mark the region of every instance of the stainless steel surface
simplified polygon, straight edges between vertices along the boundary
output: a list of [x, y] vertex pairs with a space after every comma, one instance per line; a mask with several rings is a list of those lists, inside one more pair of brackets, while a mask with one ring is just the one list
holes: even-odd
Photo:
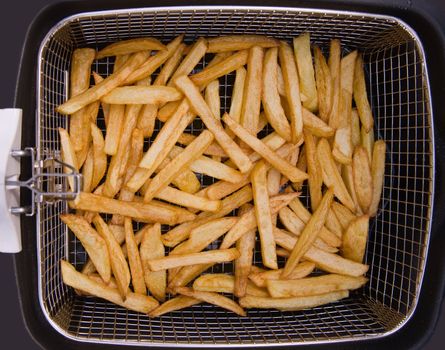
[[[40, 204], [38, 208], [39, 262], [39, 283], [40, 303], [49, 322], [65, 336], [80, 341], [120, 344], [173, 346], [204, 346], [301, 344], [332, 342], [385, 336], [397, 330], [410, 318], [416, 306], [426, 261], [434, 190], [434, 140], [428, 81], [422, 46], [415, 34], [408, 26], [395, 18], [358, 13], [258, 7], [220, 8], [183, 7], [148, 9], [80, 14], [65, 20], [53, 29], [42, 44], [39, 56], [37, 129], [39, 157], [59, 151], [58, 127], [67, 127], [68, 118], [55, 113], [54, 108], [65, 100], [71, 54], [74, 48], [87, 46], [99, 48], [107, 43], [132, 37], [153, 36], [166, 42], [184, 32], [188, 43], [200, 36], [212, 36], [237, 33], [264, 34], [286, 40], [306, 31], [310, 32], [312, 41], [326, 50], [330, 39], [340, 37], [346, 52], [357, 48], [364, 53], [370, 98], [376, 122], [376, 135], [388, 141], [384, 189], [378, 216], [372, 221], [366, 257], [370, 269], [367, 275], [371, 281], [362, 290], [352, 293], [348, 299], [322, 307], [298, 312], [281, 312], [273, 310], [249, 310], [248, 317], [242, 318], [210, 305], [199, 305], [155, 319], [116, 306], [95, 298], [80, 297], [62, 283], [58, 263], [64, 257], [79, 267], [85, 262], [86, 256], [80, 244], [59, 220], [58, 215], [68, 209], [66, 203], [58, 202], [53, 205]], [[221, 78], [221, 109], [228, 110], [234, 75]], [[94, 63], [94, 70], [103, 75], [111, 73], [112, 59], [108, 58]], [[221, 264], [214, 271], [231, 272], [232, 264]], [[197, 134], [201, 129], [201, 122], [195, 121], [188, 130]], [[103, 127], [103, 117], [100, 113], [99, 125]], [[261, 262], [258, 252], [254, 261]], [[305, 189], [303, 199], [307, 201]]]

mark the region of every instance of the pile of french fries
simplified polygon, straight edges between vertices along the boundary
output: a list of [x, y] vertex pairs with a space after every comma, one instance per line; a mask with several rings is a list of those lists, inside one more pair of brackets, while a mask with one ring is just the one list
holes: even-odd
[[[367, 95], [362, 56], [355, 50], [343, 56], [340, 41], [332, 39], [327, 60], [318, 46], [310, 44], [310, 35], [306, 33], [293, 39], [292, 44], [263, 36], [229, 36], [204, 39], [186, 45], [181, 35], [166, 45], [151, 37], [116, 42], [99, 51], [89, 48], [75, 49], [72, 59], [69, 100], [57, 107], [57, 112], [69, 116], [69, 130], [59, 129], [63, 161], [83, 174], [83, 190], [70, 205], [72, 212], [60, 216], [84, 247], [90, 258], [79, 273], [68, 261], [61, 261], [62, 280], [82, 295], [92, 295], [153, 317], [201, 303], [211, 303], [245, 317], [245, 308], [272, 308], [285, 311], [301, 310], [340, 300], [365, 284], [368, 266], [363, 263], [368, 235], [369, 219], [377, 214], [384, 180], [385, 141], [374, 141], [373, 118]], [[229, 110], [221, 116], [221, 78], [229, 74], [235, 76]], [[105, 78], [92, 70], [93, 61], [115, 56], [113, 72]], [[233, 262], [233, 274], [204, 273], [217, 264]], [[204, 128], [199, 134], [190, 134], [184, 130], [199, 117]], [[309, 210], [299, 199], [300, 192], [307, 189], [310, 200]], [[213, 177], [213, 184], [202, 187], [197, 174]], [[105, 136], [96, 123], [100, 108], [105, 120]], [[200, 70], [196, 69], [204, 57], [209, 63]], [[270, 132], [261, 139], [257, 135], [267, 127]], [[162, 123], [159, 131], [154, 133], [156, 120]], [[255, 256], [261, 256], [261, 263], [252, 264]]]

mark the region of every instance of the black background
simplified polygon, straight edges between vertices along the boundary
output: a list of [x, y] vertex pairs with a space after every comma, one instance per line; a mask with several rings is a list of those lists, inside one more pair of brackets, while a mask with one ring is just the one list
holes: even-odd
[[[0, 7], [0, 108], [12, 107], [19, 61], [22, 47], [28, 26], [40, 10], [47, 5], [58, 1], [52, 0], [14, 0], [10, 1], [1, 1]], [[0, 254], [0, 349], [35, 349], [39, 348], [33, 341], [25, 329], [22, 319], [17, 292], [12, 261], [12, 257], [7, 254]], [[430, 12], [438, 21], [442, 22], [442, 26], [445, 31], [445, 0], [409, 1], [393, 0], [389, 2], [398, 4], [402, 7], [408, 7], [412, 6]], [[442, 305], [442, 312], [433, 336], [424, 348], [428, 350], [445, 348], [445, 305]], [[4, 121], [0, 121], [2, 125], [0, 127], [4, 127]], [[378, 3], [382, 1], [374, 0]]]

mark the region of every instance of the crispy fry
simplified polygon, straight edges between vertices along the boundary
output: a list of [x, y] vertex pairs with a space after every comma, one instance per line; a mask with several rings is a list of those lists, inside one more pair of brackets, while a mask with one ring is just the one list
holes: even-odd
[[262, 76], [263, 62], [264, 52], [262, 48], [258, 46], [254, 46], [249, 50], [249, 54], [247, 64], [247, 73], [244, 88], [240, 122], [242, 126], [252, 134], [256, 134], [260, 111], [261, 102]]
[[94, 168], [94, 171], [91, 186], [91, 190], [97, 187], [104, 175], [107, 167], [107, 157], [104, 151], [104, 147], [105, 143], [102, 133], [95, 123], [91, 123], [91, 132], [93, 143]]
[[182, 96], [174, 87], [157, 86], [151, 85], [153, 86], [133, 86], [117, 87], [106, 95], [102, 97], [102, 101], [109, 104], [155, 104], [166, 103], [166, 102], [179, 100]]
[[301, 220], [291, 209], [287, 207], [283, 207], [278, 213], [279, 215], [280, 221], [287, 230], [296, 235], [299, 236], [303, 230], [306, 225], [306, 223]]
[[198, 209], [198, 210], [214, 212], [221, 208], [221, 201], [215, 200], [210, 200], [206, 198], [201, 197], [167, 186], [162, 190], [154, 197], [176, 204], [190, 208]]
[[349, 93], [345, 90], [343, 88], [340, 94], [339, 111], [339, 116], [338, 126], [335, 132], [335, 136], [333, 145], [332, 154], [334, 158], [338, 163], [345, 164], [351, 164], [353, 148], [352, 150], [351, 132], [350, 103], [348, 107], [348, 97]]
[[337, 202], [333, 202], [331, 208], [334, 212], [343, 230], [345, 230], [349, 225], [351, 221], [355, 219], [355, 216], [351, 211], [341, 204]]
[[323, 180], [321, 166], [319, 160], [317, 156], [316, 145], [316, 141], [312, 133], [307, 130], [304, 130], [305, 151], [307, 163], [308, 182], [311, 204], [312, 211], [315, 211], [319, 204], [322, 198], [322, 194], [321, 187], [322, 189]]
[[356, 108], [352, 108], [351, 113], [351, 137], [352, 147], [354, 148], [359, 145], [360, 145], [361, 141], [361, 140], [360, 119]]
[[240, 125], [233, 120], [228, 114], [225, 114], [223, 118], [224, 121], [229, 127], [239, 138], [253, 149], [272, 165], [272, 166], [278, 170], [284, 175], [288, 177], [292, 182], [296, 182], [301, 181], [307, 178], [307, 174], [302, 172], [298, 169], [290, 164], [282, 158], [280, 157], [259, 139], [252, 135], [245, 129]]
[[241, 306], [245, 308], [264, 308], [268, 309], [273, 308], [283, 311], [297, 311], [316, 307], [338, 301], [349, 296], [349, 291], [343, 290], [324, 294], [303, 297], [281, 298], [269, 298], [249, 296], [244, 297], [239, 300]]
[[365, 77], [364, 75], [363, 60], [361, 55], [358, 55], [355, 64], [355, 69], [353, 87], [353, 93], [359, 116], [362, 124], [364, 128], [365, 132], [369, 132], [373, 129], [374, 122], [370, 105], [367, 96]]
[[[105, 103], [101, 103], [101, 105], [104, 117], [105, 124], [106, 128], [108, 125], [110, 110], [110, 105]], [[103, 81], [105, 79], [97, 73], [93, 71], [92, 74], [96, 85]]]
[[370, 162], [366, 151], [363, 147], [359, 146], [354, 151], [352, 166], [353, 176], [354, 185], [359, 205], [363, 212], [367, 212], [372, 201], [373, 189], [373, 182], [371, 173]]
[[108, 226], [98, 214], [93, 219], [94, 224], [98, 233], [99, 233], [106, 243], [107, 248], [110, 255], [111, 269], [116, 280], [118, 288], [120, 294], [124, 300], [129, 291], [129, 286], [131, 278], [130, 271], [120, 246], [111, 232]]
[[[80, 169], [83, 164], [85, 160], [90, 147], [91, 142], [91, 138], [90, 125], [91, 122], [96, 123], [100, 105], [99, 101], [95, 101], [87, 106], [83, 109], [82, 132], [79, 136], [82, 140], [82, 146], [80, 150], [76, 152], [77, 164]], [[70, 134], [71, 139], [74, 138]]]
[[293, 48], [298, 71], [300, 92], [307, 97], [307, 100], [303, 102], [303, 106], [313, 112], [318, 111], [318, 96], [317, 92], [311, 53], [310, 46], [310, 33], [305, 33], [293, 39]]
[[154, 38], [149, 37], [145, 38], [140, 38], [120, 41], [109, 45], [96, 53], [96, 59], [100, 59], [105, 57], [112, 56], [126, 55], [140, 51], [155, 50], [166, 50], [166, 47], [158, 40]]
[[109, 155], [115, 155], [117, 151], [123, 124], [125, 116], [125, 105], [120, 105], [114, 104], [110, 105], [109, 116], [106, 130], [105, 143], [105, 153]]
[[372, 183], [373, 192], [372, 195], [372, 200], [368, 212], [370, 217], [376, 216], [380, 200], [383, 187], [384, 180], [385, 162], [386, 144], [384, 140], [379, 140], [375, 142], [373, 150], [373, 155], [371, 167]]
[[182, 255], [172, 255], [156, 259], [149, 260], [147, 264], [151, 271], [157, 271], [169, 269], [177, 267], [199, 264], [218, 263], [231, 261], [239, 257], [239, 253], [237, 249], [233, 248], [229, 249], [211, 250], [203, 252], [186, 254]]
[[94, 169], [94, 162], [93, 149], [91, 146], [88, 151], [88, 153], [84, 163], [82, 167], [82, 174], [83, 186], [82, 190], [85, 192], [91, 192], [92, 186], [93, 177]]
[[165, 302], [150, 312], [148, 313], [149, 317], [158, 317], [171, 312], [179, 310], [201, 303], [203, 301], [190, 297], [181, 295]]
[[369, 132], [366, 132], [366, 131], [363, 125], [362, 124], [361, 133], [361, 144], [365, 149], [368, 155], [368, 159], [371, 160], [373, 159], [373, 155], [374, 139], [374, 131], [373, 127]]
[[328, 189], [318, 207], [306, 225], [293, 249], [291, 254], [286, 263], [281, 276], [283, 279], [287, 278], [298, 264], [300, 260], [308, 250], [319, 234], [319, 233], [323, 226], [329, 211], [334, 195], [333, 190]]
[[322, 169], [323, 181], [328, 187], [332, 187], [337, 198], [350, 210], [354, 210], [354, 203], [350, 195], [347, 190], [345, 185], [339, 173], [336, 165], [332, 157], [331, 150], [328, 142], [326, 139], [322, 139], [318, 142], [317, 149], [317, 155], [321, 165]]
[[[227, 157], [226, 153], [224, 151], [217, 143], [213, 142], [204, 152], [204, 154], [213, 156], [226, 157]], [[185, 145], [189, 145], [197, 136], [187, 133], [182, 133], [179, 137], [177, 141], [179, 143]]]
[[221, 115], [220, 114], [220, 106], [219, 85], [219, 81], [216, 79], [208, 84], [205, 90], [205, 100], [209, 107], [213, 115], [218, 119], [220, 119]]
[[[61, 150], [62, 160], [67, 164], [72, 166], [77, 173], [79, 170], [77, 163], [76, 155], [72, 144], [71, 139], [67, 131], [62, 128], [58, 129], [59, 133], [61, 146]], [[68, 182], [70, 187], [73, 192], [74, 190], [74, 181], [72, 178], [68, 178]], [[68, 167], [64, 167], [64, 173], [71, 173], [72, 171]]]
[[[272, 280], [279, 280], [282, 272], [282, 268], [277, 270], [272, 270], [261, 272], [251, 273], [248, 278], [258, 287], [267, 287], [267, 281]], [[303, 278], [311, 274], [315, 267], [315, 263], [305, 261], [300, 263], [296, 267], [289, 276], [287, 280], [291, 280]]]
[[[246, 69], [243, 67], [241, 67], [236, 70], [236, 75], [231, 98], [231, 103], [229, 113], [235, 121], [239, 123], [241, 119], [241, 113], [243, 102], [243, 97], [245, 81], [247, 73]], [[247, 55], [247, 50], [246, 53]]]
[[186, 95], [194, 109], [201, 118], [206, 127], [212, 132], [216, 140], [236, 165], [241, 172], [246, 172], [251, 168], [252, 164], [248, 157], [243, 152], [237, 144], [227, 134], [220, 123], [213, 115], [204, 100], [200, 94], [198, 89], [189, 78], [185, 76], [181, 76], [175, 81], [178, 88]]
[[168, 81], [172, 75], [176, 70], [181, 61], [183, 56], [184, 50], [186, 46], [183, 42], [174, 50], [174, 52], [172, 55], [163, 65], [161, 70], [157, 76], [153, 84], [157, 86], [160, 85], [166, 85]]
[[117, 71], [109, 76], [100, 83], [90, 88], [82, 93], [71, 98], [61, 105], [57, 107], [56, 111], [62, 114], [72, 114], [91, 103], [98, 100], [107, 94], [115, 88], [124, 82], [127, 77], [137, 68], [141, 65], [144, 60], [148, 57], [148, 53], [146, 51], [142, 51], [135, 54]]
[[332, 209], [328, 212], [325, 223], [326, 228], [340, 238], [342, 237], [342, 233], [343, 231], [342, 226], [339, 221], [333, 210]]
[[157, 271], [153, 271], [149, 268], [148, 263], [151, 259], [161, 258], [165, 256], [165, 250], [161, 240], [161, 229], [160, 224], [156, 223], [156, 224], [146, 229], [143, 235], [140, 247], [140, 254], [144, 275], [145, 284], [152, 295], [159, 301], [164, 301], [166, 294], [166, 270]]
[[323, 54], [318, 46], [314, 46], [314, 60], [315, 70], [316, 86], [318, 94], [318, 99], [319, 115], [322, 120], [326, 123], [328, 123], [332, 104], [333, 88], [333, 84], [330, 71], [327, 63], [325, 58]]
[[214, 265], [214, 262], [209, 264], [201, 264], [193, 265], [182, 267], [178, 273], [175, 276], [168, 286], [170, 292], [175, 293], [174, 291], [175, 287], [188, 285], [187, 284], [208, 269]]
[[262, 88], [262, 100], [264, 111], [268, 121], [277, 133], [287, 141], [291, 141], [291, 136], [290, 125], [287, 119], [284, 111], [281, 105], [280, 97], [278, 91], [278, 83], [277, 76], [278, 66], [277, 62], [278, 50], [277, 48], [272, 48], [267, 50], [264, 59]]
[[206, 66], [206, 68], [211, 67], [221, 62], [233, 54], [232, 52], [228, 51], [225, 52], [215, 53], [212, 59]]
[[328, 64], [331, 76], [332, 84], [332, 100], [331, 107], [328, 119], [329, 120], [329, 124], [333, 129], [337, 129], [339, 126], [340, 117], [339, 112], [340, 105], [341, 85], [341, 47], [340, 40], [336, 39], [332, 39], [330, 45], [330, 51], [329, 55]]
[[359, 215], [363, 214], [362, 210], [360, 208], [357, 197], [354, 184], [353, 177], [352, 165], [343, 165], [342, 168], [342, 173], [341, 175], [345, 185], [354, 203], [355, 208], [354, 208], [353, 212], [358, 214]]
[[229, 35], [227, 36], [221, 36], [213, 38], [208, 39], [208, 48], [207, 52], [212, 53], [222, 52], [229, 51], [237, 51], [247, 49], [249, 49], [254, 46], [264, 47], [262, 48], [276, 47], [279, 45], [279, 41], [273, 38], [268, 37], [259, 35]]
[[213, 135], [208, 131], [204, 130], [199, 137], [194, 140], [181, 154], [176, 157], [150, 181], [150, 184], [145, 193], [144, 198], [146, 202], [150, 201], [153, 197], [169, 184], [173, 179], [176, 176], [180, 173], [182, 169], [186, 167], [203, 153], [204, 150], [209, 146], [213, 139]]
[[[221, 273], [219, 274], [209, 274], [203, 275], [196, 279], [193, 284], [193, 289], [196, 291], [212, 292], [221, 293], [226, 293], [235, 294], [235, 277], [231, 275]], [[269, 296], [268, 292], [264, 289], [258, 287], [250, 281], [246, 280], [246, 291], [244, 295], [248, 295], [265, 297]]]
[[146, 288], [144, 280], [144, 276], [141, 259], [135, 239], [132, 224], [131, 218], [125, 218], [124, 223], [126, 238], [125, 238], [130, 269], [131, 275], [131, 279], [133, 287], [135, 293], [146, 294]]
[[219, 294], [210, 292], [196, 291], [190, 288], [184, 287], [176, 287], [175, 291], [180, 294], [198, 299], [205, 302], [219, 306], [235, 313], [241, 316], [246, 316], [245, 311], [236, 303], [230, 299]]
[[157, 119], [161, 120], [160, 121], [165, 123], [173, 114], [177, 109], [181, 102], [182, 101], [173, 101], [166, 104], [161, 108], [158, 109]]
[[334, 135], [334, 130], [327, 124], [322, 120], [305, 108], [302, 108], [302, 113], [304, 129], [309, 130], [314, 136], [321, 137], [330, 137]]
[[369, 223], [369, 215], [364, 215], [357, 218], [350, 223], [343, 236], [343, 242], [341, 252], [343, 257], [362, 264], [365, 253], [366, 245], [368, 237]]

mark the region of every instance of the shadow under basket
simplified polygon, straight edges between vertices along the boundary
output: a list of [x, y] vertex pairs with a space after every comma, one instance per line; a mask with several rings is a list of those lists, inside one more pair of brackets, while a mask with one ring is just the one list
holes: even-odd
[[[246, 318], [207, 304], [201, 304], [154, 319], [96, 298], [79, 296], [62, 282], [59, 261], [66, 258], [78, 268], [87, 260], [86, 253], [74, 236], [59, 219], [58, 215], [69, 210], [66, 203], [40, 204], [37, 215], [40, 303], [49, 323], [63, 335], [73, 340], [110, 344], [175, 346], [239, 346], [322, 343], [383, 337], [400, 329], [414, 312], [421, 287], [429, 241], [434, 183], [434, 145], [429, 86], [422, 46], [412, 29], [396, 18], [384, 16], [350, 12], [318, 11], [289, 8], [231, 7], [173, 7], [123, 10], [110, 12], [82, 13], [65, 19], [53, 28], [42, 43], [39, 54], [38, 81], [37, 145], [39, 157], [59, 152], [58, 127], [68, 127], [68, 117], [57, 114], [54, 108], [66, 100], [71, 56], [74, 49], [81, 47], [101, 48], [109, 43], [124, 39], [151, 36], [167, 42], [180, 34], [185, 34], [185, 42], [190, 43], [198, 38], [232, 34], [262, 34], [288, 41], [304, 32], [310, 32], [312, 43], [320, 46], [326, 54], [331, 39], [340, 38], [345, 52], [357, 49], [363, 53], [369, 97], [375, 120], [375, 136], [388, 142], [384, 186], [378, 216], [371, 221], [365, 260], [370, 267], [367, 275], [370, 283], [341, 301], [309, 310], [294, 312], [250, 309]], [[221, 110], [229, 110], [234, 74], [220, 78]], [[112, 72], [113, 58], [106, 58], [94, 62], [93, 69], [104, 76]], [[199, 118], [186, 131], [197, 134], [203, 129]], [[232, 272], [232, 264], [220, 264], [212, 272]], [[197, 71], [213, 57], [206, 54]], [[100, 110], [98, 125], [104, 127], [103, 114]], [[257, 252], [254, 263], [261, 266], [261, 257]], [[307, 204], [307, 192], [304, 188], [301, 200]], [[211, 184], [208, 178], [201, 178], [203, 185]], [[162, 126], [157, 121], [156, 132]]]

